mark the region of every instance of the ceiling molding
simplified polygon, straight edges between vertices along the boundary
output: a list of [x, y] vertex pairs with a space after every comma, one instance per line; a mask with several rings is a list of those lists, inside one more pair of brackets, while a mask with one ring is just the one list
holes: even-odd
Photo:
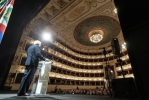
[[[79, 23], [88, 18], [95, 16], [107, 16], [116, 20], [119, 22], [118, 16], [117, 15], [114, 11], [115, 7], [113, 1], [109, 0], [62, 0], [61, 4], [59, 1], [60, 0], [51, 0], [44, 8], [30, 23], [30, 30], [32, 30], [38, 33], [39, 33], [46, 28], [47, 29], [51, 32], [51, 34], [55, 36], [68, 45], [72, 48], [78, 51], [87, 52], [96, 52], [100, 49], [98, 48], [108, 47], [112, 44], [109, 42], [102, 45], [94, 46], [87, 46], [83, 45], [76, 41], [73, 35], [76, 27]], [[121, 31], [118, 36], [117, 36], [121, 42], [121, 43], [124, 42], [124, 41], [122, 33]]]

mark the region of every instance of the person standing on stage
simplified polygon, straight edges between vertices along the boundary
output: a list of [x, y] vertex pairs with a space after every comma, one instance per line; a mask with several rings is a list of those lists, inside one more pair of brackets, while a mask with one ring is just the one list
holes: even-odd
[[47, 60], [47, 59], [43, 57], [40, 50], [41, 42], [37, 40], [33, 42], [35, 43], [29, 47], [27, 51], [27, 58], [25, 64], [26, 68], [25, 69], [24, 74], [21, 81], [19, 89], [17, 95], [20, 96], [29, 96], [28, 92], [27, 94], [30, 85], [31, 83], [37, 68], [39, 60], [45, 60], [43, 61]]

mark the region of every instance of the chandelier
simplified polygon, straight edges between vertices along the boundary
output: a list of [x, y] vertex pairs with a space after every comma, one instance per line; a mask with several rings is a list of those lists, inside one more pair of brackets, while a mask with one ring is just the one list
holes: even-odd
[[103, 38], [103, 36], [101, 34], [97, 33], [95, 34], [94, 34], [90, 37], [90, 41], [96, 43], [100, 42]]
[[90, 30], [89, 34], [88, 34], [91, 42], [96, 43], [100, 42], [103, 38], [103, 34], [104, 32], [100, 29], [96, 29], [91, 31]]

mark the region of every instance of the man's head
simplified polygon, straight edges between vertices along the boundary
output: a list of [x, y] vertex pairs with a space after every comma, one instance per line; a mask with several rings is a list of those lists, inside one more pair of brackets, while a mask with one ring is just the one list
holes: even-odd
[[38, 40], [36, 40], [35, 39], [34, 44], [39, 46], [40, 47], [41, 46], [41, 42]]

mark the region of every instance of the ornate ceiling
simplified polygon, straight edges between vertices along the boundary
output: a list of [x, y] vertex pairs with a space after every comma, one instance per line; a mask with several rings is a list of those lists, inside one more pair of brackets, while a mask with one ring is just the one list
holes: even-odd
[[[111, 41], [113, 37], [117, 37], [117, 36], [120, 32], [120, 26], [118, 21], [110, 17], [106, 16], [103, 16], [99, 15], [101, 16], [96, 16], [89, 18], [86, 19], [77, 25], [74, 31], [74, 37], [78, 43], [79, 42], [81, 44], [88, 46], [99, 46], [107, 43]], [[103, 32], [101, 33], [102, 32], [98, 32], [103, 35], [103, 39], [99, 42], [98, 43], [94, 43], [90, 41], [90, 33], [96, 31], [94, 30], [99, 30]]]
[[[120, 43], [124, 41], [123, 38], [119, 22], [117, 15], [114, 11], [115, 7], [113, 1], [111, 0], [51, 0], [37, 16], [29, 23], [27, 27], [36, 33], [42, 32], [40, 30], [44, 29], [44, 30], [48, 31], [53, 35], [57, 37], [64, 42], [74, 49], [81, 51], [88, 52], [96, 52], [100, 49], [98, 48], [108, 47], [111, 43], [112, 38], [116, 37], [119, 38]], [[89, 34], [92, 30], [93, 31], [98, 29], [103, 31], [103, 38], [101, 42], [97, 43], [90, 42], [89, 38]]]

